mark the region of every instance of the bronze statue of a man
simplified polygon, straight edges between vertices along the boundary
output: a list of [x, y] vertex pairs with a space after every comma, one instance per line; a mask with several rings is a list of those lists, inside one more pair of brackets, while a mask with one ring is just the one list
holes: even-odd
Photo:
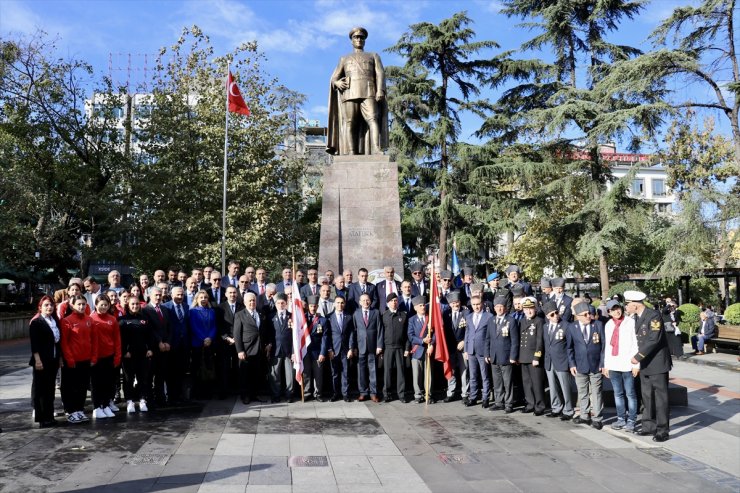
[[355, 27], [348, 33], [355, 51], [341, 58], [331, 77], [330, 84], [329, 113], [327, 151], [331, 154], [351, 155], [360, 154], [381, 154], [388, 146], [388, 115], [384, 69], [378, 54], [364, 51], [365, 41], [368, 35], [367, 30], [361, 27]]

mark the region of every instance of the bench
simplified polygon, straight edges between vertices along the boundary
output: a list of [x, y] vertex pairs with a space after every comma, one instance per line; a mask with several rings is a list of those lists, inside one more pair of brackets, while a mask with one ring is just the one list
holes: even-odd
[[740, 348], [740, 326], [736, 325], [721, 325], [717, 324], [716, 329], [717, 333], [715, 337], [705, 342], [706, 352], [716, 352], [718, 347], [725, 347], [735, 349]]

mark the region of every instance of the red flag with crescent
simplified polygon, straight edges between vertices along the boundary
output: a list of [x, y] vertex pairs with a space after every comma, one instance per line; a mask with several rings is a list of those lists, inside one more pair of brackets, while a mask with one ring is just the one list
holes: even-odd
[[231, 73], [229, 71], [227, 84], [228, 106], [228, 111], [241, 114], [247, 116], [251, 114], [250, 110], [244, 100], [236, 83]]
[[432, 265], [430, 296], [430, 324], [434, 332], [436, 332], [436, 345], [434, 349], [434, 356], [435, 360], [442, 362], [444, 371], [445, 378], [449, 380], [453, 374], [444, 328], [442, 313], [441, 309], [439, 291], [436, 274], [434, 270], [434, 265]]

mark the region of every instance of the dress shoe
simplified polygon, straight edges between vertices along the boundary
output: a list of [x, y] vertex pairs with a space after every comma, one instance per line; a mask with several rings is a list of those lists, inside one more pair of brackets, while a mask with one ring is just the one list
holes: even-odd
[[473, 399], [474, 400], [468, 400], [465, 404], [466, 407], [471, 407], [477, 404], [477, 400]]
[[583, 424], [590, 425], [591, 423], [591, 419], [584, 419], [579, 416], [575, 416], [572, 420], [574, 424]]
[[[699, 355], [703, 355], [706, 353], [702, 351], [696, 351], [694, 354], [698, 356]], [[662, 441], [664, 441], [663, 439]]]
[[556, 418], [560, 416], [560, 414], [558, 413], [550, 412], [544, 415], [547, 417], [550, 418]]
[[318, 402], [324, 402], [327, 400], [325, 399], [319, 395], [315, 397], [315, 400]]
[[54, 420], [50, 420], [52, 421], [48, 421], [40, 422], [39, 427], [40, 428], [49, 428], [57, 426], [57, 422]]
[[574, 417], [571, 415], [561, 414], [560, 416], [560, 420], [565, 421], [571, 420]]
[[359, 401], [357, 402], [363, 402], [368, 399], [367, 398], [367, 397], [363, 395], [360, 395], [357, 400]]
[[290, 397], [286, 399], [287, 403], [289, 403], [289, 404], [293, 402], [293, 398], [291, 397]]
[[280, 401], [280, 399], [278, 398], [272, 398], [271, 401], [271, 403], [279, 403]]
[[521, 412], [524, 413], [533, 413], [534, 411], [534, 409], [524, 407]]
[[655, 442], [664, 442], [668, 440], [669, 439], [669, 435], [667, 434], [659, 434], [657, 435], [656, 435], [651, 439]]
[[393, 401], [393, 397], [389, 395], [387, 395], [383, 398], [385, 401], [386, 402], [391, 402]]
[[330, 397], [330, 402], [336, 402], [340, 400], [340, 398], [339, 396], [335, 394], [336, 395], [332, 395], [331, 399]]
[[593, 421], [591, 425], [591, 426], [597, 430], [601, 430], [603, 426], [603, 423], [600, 421]]
[[241, 399], [241, 402], [246, 405], [250, 404], [251, 403], [251, 399], [247, 397], [245, 397]]
[[352, 399], [351, 398], [347, 396], [348, 397], [344, 397], [344, 402], [348, 402], [346, 403], [352, 402]]
[[379, 403], [381, 401], [379, 397], [376, 395], [371, 395], [371, 401], [375, 403]]
[[417, 403], [421, 404], [425, 403], [425, 399], [423, 397], [419, 397], [416, 401]]
[[506, 414], [509, 414], [514, 412], [514, 409], [511, 407], [506, 407], [504, 411], [505, 411]]
[[652, 432], [647, 431], [643, 430], [640, 430], [635, 433], [639, 436], [650, 436], [655, 434]]
[[453, 402], [455, 400], [454, 396], [446, 396], [443, 401], [443, 402], [448, 403]]
[[490, 404], [488, 399], [484, 399], [482, 402], [482, 407], [485, 409], [489, 408]]
[[536, 412], [535, 410], [533, 414], [536, 416], [542, 416], [544, 414], [544, 410], [537, 410]]
[[405, 404], [409, 404], [408, 403], [412, 402], [412, 399], [404, 397], [404, 398], [399, 399]]
[[504, 410], [504, 405], [494, 404], [489, 408], [489, 411], [495, 411]]

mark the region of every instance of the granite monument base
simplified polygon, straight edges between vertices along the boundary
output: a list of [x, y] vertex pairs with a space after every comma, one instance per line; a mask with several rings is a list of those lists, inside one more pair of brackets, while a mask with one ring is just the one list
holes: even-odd
[[403, 275], [403, 257], [401, 235], [397, 164], [384, 155], [335, 156], [330, 164], [324, 167], [322, 215], [320, 238], [319, 265], [320, 273], [332, 268], [337, 274], [348, 268], [355, 272], [363, 266], [370, 271], [389, 265], [394, 267], [397, 273]]

